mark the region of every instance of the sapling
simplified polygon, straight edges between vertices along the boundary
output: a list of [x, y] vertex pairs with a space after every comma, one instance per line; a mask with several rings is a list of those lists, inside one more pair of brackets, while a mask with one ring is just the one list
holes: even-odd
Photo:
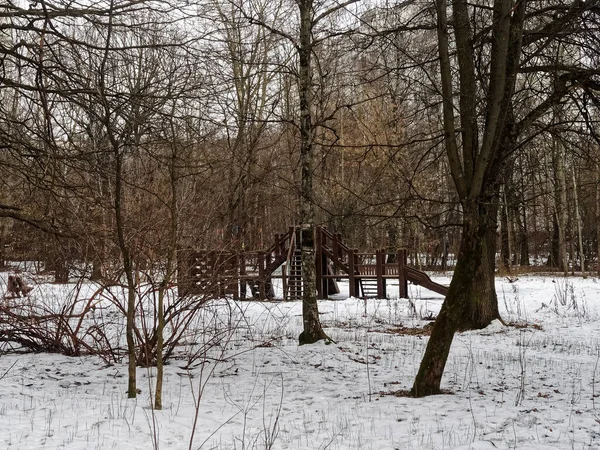
[[520, 330], [518, 344], [520, 373], [519, 376], [520, 384], [518, 389], [517, 396], [515, 402], [515, 406], [519, 406], [521, 405], [525, 395], [525, 381], [527, 365], [526, 356], [526, 350], [528, 345], [531, 340], [531, 336], [526, 342], [524, 335], [526, 330]]
[[592, 405], [594, 410], [596, 409], [595, 404], [596, 393], [595, 392], [596, 378], [596, 374], [598, 367], [600, 359], [600, 346], [597, 346], [597, 354], [596, 358], [592, 375]]

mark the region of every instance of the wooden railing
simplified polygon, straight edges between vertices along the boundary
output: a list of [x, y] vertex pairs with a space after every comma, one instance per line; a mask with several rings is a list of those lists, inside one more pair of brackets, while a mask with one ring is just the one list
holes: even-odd
[[432, 281], [426, 273], [407, 266], [407, 255], [405, 250], [401, 249], [396, 252], [394, 263], [386, 263], [389, 253], [384, 250], [378, 250], [374, 253], [359, 253], [357, 249], [351, 249], [342, 242], [340, 235], [331, 233], [325, 228], [317, 228], [317, 246], [316, 253], [323, 255], [329, 260], [334, 268], [342, 272], [343, 274], [329, 274], [323, 267], [323, 258], [317, 258], [317, 285], [320, 297], [324, 297], [326, 280], [330, 279], [349, 278], [349, 295], [355, 297], [359, 295], [360, 281], [364, 279], [375, 279], [377, 283], [377, 296], [384, 299], [386, 295], [386, 279], [399, 279], [399, 298], [408, 298], [408, 281], [443, 295], [447, 294], [448, 288]]
[[[273, 297], [272, 278], [282, 278], [285, 289], [289, 282], [286, 270], [289, 266], [296, 242], [297, 228], [291, 227], [286, 233], [275, 235], [273, 244], [265, 251], [236, 252], [218, 251], [180, 251], [178, 283], [180, 295], [192, 294], [197, 295], [231, 295], [235, 298], [245, 298], [248, 286], [253, 296], [262, 299]], [[399, 297], [408, 298], [408, 281], [446, 296], [447, 287], [433, 282], [427, 274], [418, 270], [407, 266], [406, 250], [397, 250], [394, 263], [387, 263], [389, 252], [378, 250], [374, 253], [360, 253], [355, 249], [351, 249], [342, 242], [341, 235], [329, 232], [326, 228], [318, 227], [315, 231], [315, 242], [317, 289], [319, 298], [327, 298], [336, 279], [349, 279], [349, 296], [358, 297], [362, 280], [377, 280], [377, 297], [386, 298], [386, 279], [397, 279], [399, 283]], [[283, 267], [281, 275], [273, 275], [279, 267]]]

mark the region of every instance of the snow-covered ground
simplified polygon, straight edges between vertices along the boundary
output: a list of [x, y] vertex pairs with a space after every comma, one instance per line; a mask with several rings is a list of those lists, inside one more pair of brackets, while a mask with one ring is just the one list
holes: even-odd
[[[68, 357], [57, 354], [0, 354], [0, 449], [153, 449], [600, 449], [600, 283], [597, 279], [522, 276], [516, 281], [496, 280], [502, 317], [520, 327], [494, 324], [485, 330], [456, 335], [442, 385], [450, 394], [417, 399], [389, 395], [396, 391], [410, 388], [428, 339], [420, 334], [397, 334], [398, 329], [420, 327], [428, 323], [424, 318], [439, 311], [442, 297], [411, 285], [411, 301], [394, 299], [370, 300], [346, 299], [343, 294], [319, 304], [322, 321], [334, 343], [297, 347], [296, 339], [301, 330], [301, 304], [294, 302], [249, 302], [215, 301], [205, 305], [202, 317], [194, 323], [204, 329], [185, 338], [187, 345], [177, 350], [180, 355], [210, 342], [208, 352], [191, 361], [183, 356], [172, 359], [166, 369], [163, 411], [153, 411], [149, 406], [154, 380], [152, 369], [138, 368], [139, 398], [127, 399], [126, 359], [111, 364], [97, 356]], [[75, 298], [70, 286], [39, 285], [32, 293], [32, 301], [57, 302]], [[104, 306], [91, 312], [99, 322], [120, 314]], [[76, 292], [82, 298], [92, 298], [95, 286], [85, 285]], [[436, 275], [435, 281], [448, 284], [450, 278]], [[211, 339], [217, 333], [221, 337], [217, 346]], [[114, 318], [116, 329], [123, 322]]]

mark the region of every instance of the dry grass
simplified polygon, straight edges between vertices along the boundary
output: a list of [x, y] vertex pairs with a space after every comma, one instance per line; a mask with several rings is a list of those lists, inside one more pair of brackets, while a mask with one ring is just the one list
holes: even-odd
[[431, 336], [431, 331], [433, 327], [433, 322], [421, 327], [404, 327], [404, 326], [393, 328], [388, 329], [384, 331], [385, 333], [392, 334], [410, 336]]

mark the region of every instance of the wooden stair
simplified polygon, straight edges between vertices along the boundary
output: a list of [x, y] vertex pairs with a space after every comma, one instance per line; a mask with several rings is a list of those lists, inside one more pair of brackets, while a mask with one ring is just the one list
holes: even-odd
[[361, 298], [365, 299], [370, 298], [378, 298], [377, 281], [376, 279], [361, 279], [359, 283], [360, 283], [361, 294]]
[[289, 271], [287, 285], [287, 291], [285, 297], [288, 300], [301, 300], [303, 292], [302, 279], [302, 258], [301, 249], [296, 248], [291, 256], [288, 269]]

